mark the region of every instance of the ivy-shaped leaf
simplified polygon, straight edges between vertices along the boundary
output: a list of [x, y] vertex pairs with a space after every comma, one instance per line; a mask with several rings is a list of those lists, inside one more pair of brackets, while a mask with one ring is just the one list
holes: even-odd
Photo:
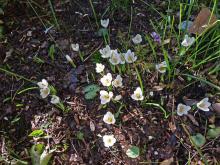
[[207, 138], [215, 138], [219, 136], [220, 136], [220, 127], [214, 127], [216, 128], [212, 128], [208, 130], [207, 134]]
[[126, 151], [126, 155], [131, 158], [137, 158], [139, 156], [140, 152], [140, 151], [139, 147], [135, 146], [132, 146]]
[[96, 97], [97, 93], [100, 89], [101, 88], [97, 85], [93, 84], [86, 86], [84, 89], [85, 98], [88, 100], [94, 99]]
[[199, 133], [198, 132], [195, 136], [191, 136], [192, 141], [193, 143], [196, 147], [200, 147], [204, 145], [206, 141], [205, 137], [201, 134]]

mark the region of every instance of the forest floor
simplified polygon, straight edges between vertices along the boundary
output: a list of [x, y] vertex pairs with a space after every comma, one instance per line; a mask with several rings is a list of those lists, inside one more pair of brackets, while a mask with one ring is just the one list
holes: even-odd
[[[93, 2], [95, 14], [89, 1], [83, 0], [75, 1], [55, 1], [51, 4], [44, 0], [38, 1], [29, 0], [25, 1], [5, 2], [0, 19], [0, 34], [1, 40], [0, 49], [0, 164], [28, 164], [35, 159], [31, 150], [38, 144], [42, 144], [48, 155], [52, 156], [49, 164], [75, 164], [110, 165], [161, 164], [165, 165], [174, 164], [220, 164], [220, 143], [219, 132], [220, 120], [220, 73], [219, 64], [220, 60], [219, 53], [212, 53], [219, 51], [219, 47], [205, 49], [210, 52], [200, 52], [200, 45], [194, 46], [185, 55], [199, 53], [195, 64], [189, 59], [183, 58], [187, 61], [180, 62], [164, 74], [158, 73], [154, 66], [166, 57], [172, 67], [175, 61], [181, 44], [176, 44], [179, 40], [170, 34], [177, 34], [172, 31], [178, 31], [178, 25], [176, 21], [174, 29], [161, 39], [168, 42], [167, 51], [170, 55], [166, 56], [163, 47], [154, 43], [150, 34], [155, 31], [154, 25], [163, 26], [163, 18], [168, 14], [171, 20], [179, 15], [179, 4], [172, 2], [138, 0], [134, 2], [126, 1], [108, 1], [104, 2], [98, 1]], [[99, 91], [93, 100], [85, 99], [85, 87], [92, 84], [98, 85], [100, 89], [105, 89], [100, 82], [102, 75], [96, 73], [96, 63], [101, 63], [105, 65], [105, 73], [111, 72], [114, 78], [120, 72], [123, 79], [123, 87], [119, 89], [109, 89], [122, 96], [122, 101], [111, 102], [105, 105], [100, 104]], [[106, 41], [113, 48], [125, 51], [129, 48], [135, 51], [138, 57], [136, 65], [130, 64], [123, 70], [110, 66], [107, 60], [101, 58], [99, 50], [105, 47]], [[63, 109], [51, 103], [49, 98], [42, 99], [37, 85], [42, 79], [46, 79], [51, 86], [55, 89], [56, 93], [62, 101]], [[136, 87], [143, 85], [145, 99], [141, 102], [132, 100], [131, 96]], [[100, 30], [101, 26], [100, 22], [102, 18], [109, 18], [108, 34], [109, 40], [104, 40]], [[187, 115], [180, 116], [176, 113], [179, 102], [193, 107]], [[204, 98], [209, 98], [211, 105], [208, 112], [200, 110], [195, 105]], [[102, 118], [108, 110], [115, 115], [116, 123], [111, 125], [104, 123]], [[103, 135], [114, 135], [116, 142], [112, 147], [105, 147], [103, 141]], [[203, 46], [211, 42], [219, 44], [219, 33], [219, 26], [213, 33], [210, 41], [205, 40]], [[130, 39], [137, 34], [141, 34], [143, 40], [140, 46], [135, 47]], [[139, 151], [136, 158], [130, 158], [126, 151], [132, 146], [136, 146]], [[201, 9], [202, 5], [192, 8], [190, 18], [193, 22]], [[70, 46], [74, 43], [78, 43], [83, 57], [79, 57], [79, 52], [74, 52]], [[72, 58], [76, 67], [72, 66], [66, 59], [67, 54]], [[212, 11], [212, 2], [203, 2]], [[193, 138], [202, 143], [197, 145]], [[210, 135], [210, 131], [214, 131], [215, 136]], [[154, 54], [158, 55], [155, 61]], [[191, 10], [184, 7], [186, 11]], [[175, 72], [173, 68], [178, 68]]]

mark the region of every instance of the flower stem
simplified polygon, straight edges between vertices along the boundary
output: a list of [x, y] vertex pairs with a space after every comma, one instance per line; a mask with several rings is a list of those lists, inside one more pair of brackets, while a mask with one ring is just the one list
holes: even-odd
[[135, 69], [138, 79], [142, 92], [144, 93], [144, 89], [143, 86], [142, 79], [139, 72], [137, 68], [137, 66], [135, 66]]

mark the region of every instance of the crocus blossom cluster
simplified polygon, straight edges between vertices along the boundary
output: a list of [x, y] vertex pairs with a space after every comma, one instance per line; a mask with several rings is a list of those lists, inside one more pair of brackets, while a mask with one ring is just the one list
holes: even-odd
[[[121, 87], [123, 87], [122, 78], [120, 75], [117, 75], [115, 79], [113, 80], [112, 74], [110, 73], [105, 74], [107, 75], [103, 75], [103, 76], [100, 80], [101, 84], [105, 87], [108, 87], [112, 85], [113, 86], [116, 88]], [[111, 101], [112, 98], [113, 100], [113, 93], [111, 90], [110, 92], [103, 90], [100, 91], [100, 96], [101, 104], [105, 104]], [[121, 96], [119, 95], [115, 97], [114, 100], [119, 101], [121, 98]]]
[[42, 81], [37, 83], [38, 87], [39, 85], [40, 90], [40, 94], [42, 98], [46, 98], [50, 93], [50, 89], [48, 83], [46, 79], [42, 79]]
[[109, 61], [112, 65], [125, 64], [125, 62], [130, 63], [132, 63], [136, 61], [137, 59], [137, 57], [129, 48], [126, 53], [119, 53], [117, 49], [113, 50], [111, 49], [109, 45], [108, 45], [104, 48], [99, 50], [100, 53], [102, 58], [109, 58]]
[[[197, 108], [203, 111], [209, 111], [209, 106], [210, 108], [211, 104], [208, 100], [210, 99], [207, 98], [205, 98], [203, 99], [196, 104]], [[189, 110], [191, 109], [191, 107], [183, 104], [181, 102], [179, 105], [178, 103], [177, 110], [177, 114], [180, 116], [187, 115]]]
[[[50, 90], [49, 85], [46, 79], [42, 79], [42, 81], [37, 83], [38, 87], [39, 85], [40, 90], [40, 94], [42, 98], [44, 98], [48, 97], [49, 93], [50, 95]], [[51, 101], [49, 101], [53, 104], [58, 104], [60, 103], [60, 99], [59, 97], [55, 95], [51, 95]]]

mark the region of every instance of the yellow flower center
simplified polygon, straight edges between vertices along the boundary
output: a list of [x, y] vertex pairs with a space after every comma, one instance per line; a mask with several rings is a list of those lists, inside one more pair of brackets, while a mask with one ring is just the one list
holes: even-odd
[[104, 97], [105, 99], [109, 99], [109, 95], [105, 95]]
[[138, 99], [142, 97], [141, 96], [139, 93], [136, 93], [136, 96]]
[[179, 107], [179, 112], [182, 112], [180, 113], [184, 112], [184, 107], [182, 106]]
[[108, 143], [111, 143], [112, 141], [112, 139], [108, 139]]
[[108, 117], [107, 121], [110, 123], [112, 123], [113, 120], [112, 117]]

